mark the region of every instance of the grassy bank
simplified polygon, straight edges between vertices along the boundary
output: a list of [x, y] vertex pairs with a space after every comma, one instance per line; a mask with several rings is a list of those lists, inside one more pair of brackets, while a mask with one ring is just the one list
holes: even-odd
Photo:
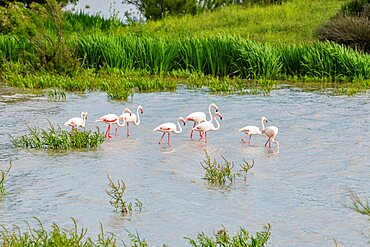
[[288, 44], [311, 43], [317, 40], [313, 32], [326, 21], [335, 15], [342, 4], [349, 1], [343, 0], [332, 0], [328, 1], [316, 0], [292, 0], [284, 2], [280, 5], [252, 6], [245, 7], [237, 6], [229, 6], [224, 8], [220, 8], [212, 12], [204, 12], [194, 17], [190, 15], [180, 16], [169, 16], [162, 20], [158, 21], [151, 21], [143, 25], [138, 24], [129, 26], [119, 30], [120, 33], [130, 34], [180, 38], [183, 37], [208, 37], [220, 34], [235, 34], [245, 38], [250, 38], [257, 41], [278, 44]]

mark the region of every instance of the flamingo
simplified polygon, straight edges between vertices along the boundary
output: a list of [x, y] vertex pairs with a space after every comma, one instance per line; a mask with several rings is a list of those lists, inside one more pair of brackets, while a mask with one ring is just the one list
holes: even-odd
[[[202, 112], [193, 112], [184, 118], [186, 124], [187, 121], [193, 121], [194, 123], [193, 127], [190, 134], [190, 138], [192, 139], [193, 133], [194, 132], [193, 128], [199, 123], [207, 121], [206, 117], [206, 113]], [[211, 103], [208, 108], [208, 112], [210, 117], [210, 121], [212, 122], [213, 118], [211, 111], [211, 107], [214, 108], [218, 113], [218, 108], [216, 104], [212, 103]]]
[[275, 138], [278, 133], [278, 128], [274, 126], [267, 126], [265, 129], [264, 123], [266, 123], [268, 122], [267, 118], [263, 117], [262, 120], [262, 126], [263, 128], [261, 132], [267, 136], [268, 138], [265, 144], [265, 146], [266, 148], [268, 143], [269, 144], [269, 148], [271, 148], [271, 142], [275, 143], [277, 146], [278, 149], [279, 147], [279, 142], [275, 140]]
[[201, 139], [203, 138], [203, 134], [204, 134], [205, 140], [205, 142], [208, 142], [207, 136], [207, 132], [210, 131], [215, 131], [220, 129], [220, 125], [216, 117], [217, 115], [222, 121], [222, 116], [219, 112], [215, 112], [217, 113], [214, 113], [214, 119], [216, 123], [216, 128], [213, 123], [213, 121], [212, 123], [213, 118], [209, 121], [202, 122], [195, 126], [192, 130], [201, 132], [200, 133]]
[[120, 119], [122, 119], [124, 118], [126, 122], [126, 131], [127, 137], [130, 136], [129, 127], [129, 123], [131, 122], [136, 126], [140, 124], [140, 121], [139, 110], [142, 115], [144, 112], [143, 108], [140, 104], [137, 108], [136, 114], [132, 113], [130, 109], [126, 108], [124, 109], [125, 113], [119, 116]]
[[66, 122], [64, 124], [65, 126], [69, 126], [72, 127], [71, 133], [74, 129], [78, 129], [78, 127], [85, 127], [85, 125], [87, 118], [88, 112], [81, 112], [81, 117], [75, 117], [71, 118]]
[[[105, 137], [112, 138], [112, 137], [110, 134], [110, 129], [112, 124], [117, 124], [117, 126], [116, 130], [115, 135], [117, 134], [117, 128], [125, 126], [125, 120], [123, 117], [123, 122], [121, 125], [119, 121], [120, 120], [119, 116], [118, 116], [115, 114], [107, 114], [103, 116], [96, 120], [96, 122], [103, 122], [107, 124], [109, 124], [108, 125], [107, 129], [105, 133]], [[126, 113], [124, 109], [122, 114]]]
[[[180, 116], [177, 120], [177, 126], [176, 127], [176, 124], [169, 122], [168, 123], [164, 123], [160, 125], [153, 129], [153, 131], [158, 131], [163, 132], [163, 134], [159, 141], [159, 143], [160, 145], [163, 138], [166, 133], [168, 134], [168, 145], [170, 145], [170, 132], [172, 132], [176, 134], [178, 134], [182, 132], [182, 129], [180, 125], [179, 121], [182, 121], [185, 125], [185, 119], [181, 117]], [[178, 125], [179, 130], [177, 130], [177, 127]]]
[[[244, 139], [248, 137], [249, 134], [248, 144], [250, 144], [250, 142], [252, 135], [261, 135], [262, 133], [262, 131], [258, 128], [260, 127], [254, 126], [246, 126], [240, 129], [239, 128], [239, 132], [242, 132], [246, 134], [246, 136], [241, 139], [244, 143], [246, 143]], [[261, 120], [262, 126], [264, 126], [264, 121], [267, 120], [264, 116]]]

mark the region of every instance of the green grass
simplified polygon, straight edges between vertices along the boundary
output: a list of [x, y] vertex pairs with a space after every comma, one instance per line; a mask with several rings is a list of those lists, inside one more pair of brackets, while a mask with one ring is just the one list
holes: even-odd
[[218, 231], [213, 233], [213, 236], [208, 236], [203, 232], [199, 233], [196, 239], [186, 238], [191, 246], [196, 247], [226, 247], [224, 246], [231, 247], [261, 247], [266, 246], [271, 234], [270, 230], [271, 228], [270, 224], [264, 225], [264, 230], [260, 232], [257, 232], [255, 236], [251, 235], [248, 231], [242, 228], [233, 236], [229, 234], [226, 228], [224, 227]]
[[82, 130], [70, 132], [54, 126], [49, 122], [50, 126], [46, 130], [35, 127], [29, 127], [29, 134], [23, 135], [16, 137], [10, 137], [14, 147], [22, 148], [37, 149], [65, 150], [87, 148], [95, 148], [102, 144], [105, 140], [103, 134], [99, 132], [99, 128], [96, 132], [89, 130]]
[[118, 180], [116, 184], [113, 182], [109, 175], [107, 175], [109, 181], [109, 185], [110, 189], [107, 189], [106, 192], [109, 196], [111, 198], [110, 200], [110, 204], [114, 207], [116, 212], [120, 212], [123, 215], [130, 213], [134, 210], [140, 212], [144, 209], [142, 202], [136, 198], [134, 203], [130, 202], [131, 203], [127, 203], [123, 197], [125, 193], [125, 191], [127, 187], [123, 180]]
[[223, 34], [235, 34], [245, 38], [250, 38], [257, 41], [278, 44], [288, 44], [311, 43], [317, 40], [314, 34], [315, 29], [334, 16], [341, 6], [341, 5], [349, 1], [343, 0], [293, 0], [284, 2], [282, 5], [271, 5], [261, 6], [255, 5], [246, 7], [234, 6], [229, 6], [224, 8], [220, 8], [212, 12], [205, 12], [195, 16], [187, 15], [178, 17], [174, 16], [167, 17], [163, 20], [157, 21], [151, 21], [142, 25], [140, 24], [133, 25], [117, 30], [126, 34], [146, 35], [179, 38], [184, 37], [208, 37]]
[[207, 151], [204, 152], [206, 156], [201, 163], [201, 165], [204, 170], [205, 174], [203, 179], [207, 180], [208, 184], [213, 186], [222, 187], [228, 187], [235, 183], [236, 177], [238, 176], [242, 177], [246, 180], [249, 170], [254, 167], [254, 160], [251, 165], [247, 161], [243, 160], [243, 164], [240, 164], [240, 169], [238, 173], [234, 172], [233, 169], [235, 166], [234, 162], [231, 162], [221, 155], [223, 162], [222, 163], [213, 158], [211, 158]]
[[7, 193], [5, 187], [5, 182], [9, 175], [9, 173], [12, 167], [12, 161], [10, 161], [9, 164], [8, 168], [5, 170], [0, 170], [0, 197], [5, 195]]

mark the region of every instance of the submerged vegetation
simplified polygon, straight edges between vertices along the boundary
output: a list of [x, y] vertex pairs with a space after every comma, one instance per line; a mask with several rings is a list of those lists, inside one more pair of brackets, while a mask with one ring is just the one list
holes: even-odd
[[14, 147], [37, 149], [67, 150], [73, 149], [90, 148], [95, 148], [102, 144], [105, 140], [103, 135], [97, 127], [97, 131], [85, 130], [73, 131], [69, 132], [65, 130], [62, 130], [60, 126], [56, 127], [49, 122], [49, 128], [45, 130], [35, 127], [29, 127], [29, 134], [24, 135], [16, 137], [10, 137]]
[[0, 173], [0, 197], [6, 194], [5, 184], [5, 180], [6, 180], [12, 167], [12, 161], [10, 160], [8, 168], [5, 170], [1, 170]]
[[124, 215], [130, 213], [134, 210], [141, 212], [144, 208], [142, 202], [136, 198], [134, 203], [130, 202], [131, 203], [127, 203], [123, 197], [126, 189], [126, 185], [123, 180], [118, 180], [117, 184], [113, 182], [109, 175], [107, 175], [109, 181], [109, 185], [110, 189], [105, 192], [111, 197], [110, 204], [114, 207], [116, 212], [119, 212]]
[[205, 151], [206, 158], [200, 163], [204, 170], [205, 174], [204, 179], [207, 180], [210, 185], [217, 186], [228, 186], [234, 183], [237, 176], [242, 176], [245, 180], [250, 169], [254, 168], [254, 160], [251, 165], [247, 161], [243, 160], [244, 164], [240, 164], [240, 168], [239, 173], [234, 173], [233, 169], [235, 165], [234, 162], [228, 161], [222, 154], [221, 157], [225, 164], [219, 162], [215, 159], [211, 158], [207, 151]]
[[225, 227], [218, 231], [213, 233], [214, 236], [209, 237], [203, 232], [199, 233], [196, 239], [186, 238], [190, 244], [194, 247], [220, 247], [224, 246], [233, 247], [261, 247], [266, 246], [271, 234], [270, 230], [271, 228], [270, 224], [264, 225], [264, 230], [256, 233], [256, 236], [250, 235], [248, 231], [242, 228], [233, 236], [230, 235]]

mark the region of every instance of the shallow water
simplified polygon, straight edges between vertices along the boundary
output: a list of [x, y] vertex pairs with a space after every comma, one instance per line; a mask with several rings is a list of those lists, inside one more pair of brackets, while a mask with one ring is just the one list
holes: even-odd
[[[120, 239], [127, 239], [125, 228], [133, 232], [137, 231], [152, 246], [161, 246], [164, 242], [170, 246], [186, 246], [185, 236], [195, 238], [197, 233], [204, 230], [209, 234], [223, 225], [233, 233], [242, 226], [254, 233], [262, 229], [263, 224], [269, 223], [273, 226], [269, 246], [334, 246], [333, 237], [343, 246], [365, 246], [369, 240], [362, 234], [370, 232], [370, 225], [364, 216], [357, 214], [347, 207], [351, 204], [349, 189], [353, 189], [362, 199], [369, 196], [370, 179], [369, 142], [370, 102], [368, 94], [351, 97], [323, 95], [291, 88], [273, 91], [270, 97], [245, 95], [217, 96], [202, 92], [180, 89], [176, 92], [136, 94], [131, 102], [121, 102], [107, 101], [105, 93], [90, 93], [86, 95], [68, 95], [67, 102], [50, 102], [45, 98], [38, 97], [21, 101], [1, 100], [0, 105], [1, 123], [0, 148], [1, 168], [5, 168], [9, 159], [13, 158], [13, 167], [6, 186], [9, 193], [0, 203], [0, 224], [25, 226], [23, 219], [36, 224], [32, 217], [37, 217], [47, 225], [54, 221], [63, 226], [72, 226], [71, 217], [75, 218], [79, 226], [87, 227], [89, 235], [95, 235], [99, 230], [99, 221], [103, 224], [106, 231], [115, 233]], [[132, 127], [132, 135], [129, 139], [123, 138], [124, 129], [120, 129], [120, 136], [105, 143], [97, 151], [60, 153], [13, 149], [7, 135], [18, 135], [27, 133], [27, 124], [47, 127], [47, 119], [56, 124], [62, 124], [70, 117], [79, 116], [81, 111], [89, 111], [88, 128], [94, 128], [97, 124], [93, 121], [105, 113], [120, 113], [124, 107], [134, 108], [141, 103], [145, 109], [141, 125]], [[186, 125], [183, 134], [173, 136], [171, 146], [156, 144], [162, 134], [151, 130], [162, 122], [175, 121], [177, 116], [200, 110], [205, 111], [211, 101], [217, 103], [224, 118], [219, 131], [209, 134], [209, 144], [189, 140], [190, 124]], [[254, 159], [255, 165], [245, 182], [240, 178], [234, 186], [226, 190], [209, 187], [203, 179], [204, 173], [200, 163], [204, 156], [204, 149], [219, 160], [220, 154], [237, 163]], [[146, 212], [134, 212], [131, 216], [123, 217], [114, 213], [104, 190], [108, 188], [107, 173], [115, 180], [122, 179], [127, 183], [127, 200], [132, 202], [136, 198], [143, 202]], [[278, 140], [281, 146], [279, 150], [263, 148], [265, 137], [253, 137], [250, 146], [241, 143], [240, 139], [243, 135], [236, 130], [246, 125], [260, 125], [261, 116], [268, 117], [271, 124], [279, 127]], [[99, 123], [101, 130], [106, 127]]]

